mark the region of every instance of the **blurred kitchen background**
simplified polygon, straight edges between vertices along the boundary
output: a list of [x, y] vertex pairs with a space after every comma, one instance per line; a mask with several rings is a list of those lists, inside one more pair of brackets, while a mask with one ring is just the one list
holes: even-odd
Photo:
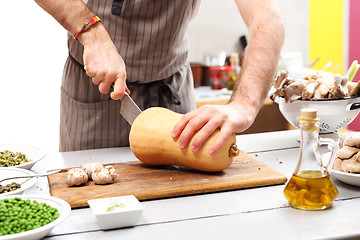
[[[1, 85], [0, 104], [1, 110], [0, 143], [25, 143], [43, 147], [45, 151], [58, 151], [58, 145], [60, 89], [62, 72], [67, 53], [66, 32], [54, 19], [42, 10], [34, 1], [20, 0], [16, 1], [0, 1], [2, 13], [2, 26], [0, 42], [1, 69]], [[279, 0], [285, 25], [286, 39], [282, 51], [282, 58], [279, 64], [279, 69], [288, 69], [292, 74], [303, 75], [310, 69], [344, 74], [353, 60], [360, 59], [360, 29], [355, 27], [359, 20], [360, 0]], [[244, 24], [233, 0], [222, 1], [214, 0], [202, 0], [198, 14], [189, 27], [188, 35], [191, 47], [189, 58], [193, 68], [198, 101], [198, 106], [210, 103], [225, 103], [231, 94], [231, 86], [227, 86], [228, 81], [241, 65], [241, 60], [249, 38]], [[279, 130], [291, 128], [278, 111], [278, 106], [270, 101], [265, 104], [257, 120], [257, 125], [248, 130], [252, 132]], [[357, 131], [357, 119], [350, 126]], [[267, 124], [263, 122], [264, 116], [268, 117]], [[357, 75], [355, 81], [359, 80]]]

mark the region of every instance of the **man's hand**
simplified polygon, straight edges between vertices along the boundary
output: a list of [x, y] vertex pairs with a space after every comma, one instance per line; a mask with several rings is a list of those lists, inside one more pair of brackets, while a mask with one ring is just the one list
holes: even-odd
[[220, 106], [205, 106], [195, 110], [187, 114], [175, 125], [172, 135], [175, 138], [179, 137], [179, 146], [182, 148], [186, 147], [196, 131], [199, 131], [193, 142], [191, 147], [193, 151], [199, 150], [203, 144], [216, 129], [220, 129], [220, 135], [216, 141], [210, 148], [209, 153], [214, 155], [221, 148], [227, 139], [232, 133], [245, 131], [253, 122], [268, 93], [272, 82], [274, 78], [282, 44], [284, 39], [284, 28], [282, 23], [279, 6], [276, 0], [252, 0], [250, 5], [248, 0], [235, 0], [241, 15], [248, 29], [250, 42], [247, 46], [243, 65], [240, 74], [234, 87], [234, 90], [229, 104]]
[[91, 27], [88, 31], [84, 32], [79, 36], [79, 40], [84, 46], [84, 52], [83, 56], [84, 66], [87, 75], [92, 78], [92, 82], [99, 87], [99, 91], [104, 94], [108, 93], [113, 84], [113, 90], [110, 95], [112, 99], [117, 100], [123, 97], [125, 92], [130, 93], [126, 85], [126, 75], [125, 64], [122, 58], [119, 54], [115, 46], [111, 40], [105, 28], [101, 25], [95, 24], [97, 25]]
[[[104, 94], [108, 92], [113, 84], [113, 91], [110, 95], [112, 99], [116, 100], [121, 98], [124, 94], [126, 92], [130, 93], [126, 85], [126, 73], [124, 61], [118, 52], [107, 31], [100, 21], [85, 31], [79, 34], [78, 39], [84, 47], [83, 61], [85, 70], [88, 76], [92, 77], [93, 83], [99, 86], [99, 91]], [[66, 0], [35, 0], [39, 5], [41, 7], [51, 15], [72, 35], [78, 33], [81, 29], [84, 23], [89, 22], [95, 15], [86, 5], [82, 0], [74, 0], [70, 1]]]
[[253, 111], [253, 108], [249, 108], [246, 106], [242, 106], [237, 103], [233, 102], [226, 105], [206, 105], [184, 115], [175, 126], [172, 133], [172, 137], [176, 138], [179, 137], [179, 147], [183, 148], [188, 145], [195, 132], [199, 130], [191, 146], [192, 151], [198, 151], [204, 143], [212, 134], [216, 129], [220, 129], [220, 135], [211, 147], [209, 151], [210, 155], [216, 154], [221, 148], [232, 133], [245, 131], [246, 129], [250, 127], [254, 120], [251, 116], [255, 116], [257, 113], [249, 114], [249, 111]]

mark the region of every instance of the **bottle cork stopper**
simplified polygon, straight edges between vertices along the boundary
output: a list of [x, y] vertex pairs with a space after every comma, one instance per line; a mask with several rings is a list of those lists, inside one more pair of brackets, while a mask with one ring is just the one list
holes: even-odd
[[317, 118], [317, 109], [313, 108], [303, 108], [305, 109], [301, 109], [301, 117], [304, 118], [310, 118], [314, 119]]
[[239, 60], [239, 54], [237, 53], [232, 53], [230, 56], [230, 60], [229, 58], [230, 64], [237, 64]]

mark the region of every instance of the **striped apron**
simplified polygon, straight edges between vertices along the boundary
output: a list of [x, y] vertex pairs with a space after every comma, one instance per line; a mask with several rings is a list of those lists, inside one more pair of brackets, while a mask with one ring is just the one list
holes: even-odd
[[[131, 92], [131, 96], [141, 109], [157, 106], [162, 106], [182, 114], [195, 109], [195, 101], [192, 75], [188, 60], [189, 45], [186, 36], [186, 30], [190, 20], [197, 6], [197, 0], [90, 0], [85, 2], [92, 11], [101, 18], [104, 25], [107, 29], [126, 65], [127, 77], [127, 86]], [[61, 91], [60, 122], [60, 152], [69, 151], [126, 146], [129, 146], [129, 137], [130, 125], [119, 113], [121, 102], [112, 100], [109, 94], [101, 94], [96, 86], [86, 74], [83, 67], [83, 46], [69, 35], [68, 40], [69, 56], [65, 64], [63, 75]]]

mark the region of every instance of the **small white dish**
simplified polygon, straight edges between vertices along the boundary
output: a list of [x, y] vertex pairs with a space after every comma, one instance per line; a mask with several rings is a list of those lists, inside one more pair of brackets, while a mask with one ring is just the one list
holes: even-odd
[[110, 229], [126, 227], [134, 226], [138, 221], [144, 209], [142, 205], [134, 195], [126, 195], [128, 196], [123, 196], [107, 198], [95, 199], [89, 200], [87, 201], [91, 209], [95, 215], [101, 228], [104, 229]]
[[221, 91], [222, 94], [225, 95], [230, 95], [231, 96], [233, 92], [233, 90], [229, 90], [226, 88], [222, 88]]
[[332, 169], [331, 174], [333, 176], [340, 181], [345, 183], [351, 185], [355, 186], [360, 187], [360, 174], [352, 173], [348, 173]]
[[[21, 185], [22, 186], [18, 189], [5, 193], [0, 193], [0, 196], [6, 196], [11, 195], [22, 194], [25, 190], [31, 188], [37, 181], [37, 177], [32, 177], [34, 178], [22, 178], [11, 180], [7, 180], [0, 183], [0, 184], [4, 186], [13, 182], [15, 182]], [[20, 168], [0, 168], [0, 180], [11, 177], [24, 176], [29, 176], [34, 175], [34, 173], [28, 170]]]
[[19, 233], [7, 235], [0, 236], [0, 240], [24, 240], [37, 239], [41, 239], [47, 235], [53, 228], [64, 220], [71, 212], [71, 208], [69, 204], [65, 201], [59, 198], [54, 197], [50, 196], [40, 195], [11, 195], [13, 196], [0, 197], [0, 199], [7, 199], [11, 198], [18, 197], [25, 200], [26, 199], [35, 200], [40, 203], [45, 203], [50, 206], [58, 209], [59, 217], [55, 220], [41, 227], [27, 231]]
[[18, 144], [0, 144], [0, 151], [8, 150], [14, 152], [19, 152], [26, 155], [26, 157], [30, 160], [32, 160], [30, 162], [14, 166], [8, 167], [0, 167], [1, 168], [17, 168], [30, 169], [39, 161], [44, 158], [46, 154], [40, 149], [36, 147], [28, 145]]

